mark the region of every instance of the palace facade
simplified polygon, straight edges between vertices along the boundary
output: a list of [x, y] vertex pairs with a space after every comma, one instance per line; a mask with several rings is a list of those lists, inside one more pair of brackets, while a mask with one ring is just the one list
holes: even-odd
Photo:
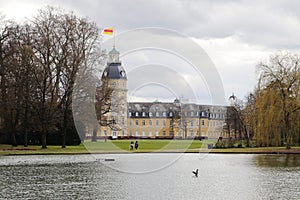
[[105, 113], [102, 117], [115, 123], [105, 126], [101, 126], [101, 130], [97, 134], [98, 137], [124, 138], [128, 137], [147, 138], [180, 138], [185, 139], [198, 137], [205, 138], [212, 138], [217, 139], [220, 137], [227, 137], [223, 130], [226, 115], [227, 107], [223, 106], [201, 105], [189, 103], [183, 103], [176, 99], [172, 102], [127, 102], [127, 76], [119, 58], [119, 53], [114, 47], [109, 53], [109, 61], [102, 74], [101, 83], [102, 81], [102, 90], [112, 89], [111, 99], [109, 98], [111, 108], [110, 112]]

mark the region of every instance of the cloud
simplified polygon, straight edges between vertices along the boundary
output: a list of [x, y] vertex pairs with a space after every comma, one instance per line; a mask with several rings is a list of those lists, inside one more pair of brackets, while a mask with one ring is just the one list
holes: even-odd
[[240, 99], [244, 98], [247, 94], [252, 91], [255, 86], [257, 82], [256, 72], [255, 74], [256, 65], [261, 61], [267, 60], [272, 53], [272, 49], [267, 48], [263, 46], [257, 45], [251, 45], [245, 42], [241, 41], [239, 37], [235, 36], [219, 39], [194, 39], [208, 54], [214, 63], [221, 77], [224, 84], [225, 93], [228, 97], [233, 91]]
[[[298, 10], [300, 3], [299, 1], [290, 1], [287, 4], [285, 0], [273, 1], [261, 1], [257, 0], [251, 1], [240, 0], [224, 1], [207, 1], [180, 0], [166, 1], [156, 0], [152, 1], [118, 0], [103, 1], [91, 0], [80, 1], [78, 0], [67, 0], [63, 1], [57, 0], [46, 1], [28, 0], [16, 1], [18, 0], [5, 1], [1, 0], [2, 9], [8, 12], [10, 17], [14, 15], [20, 17], [27, 14], [32, 13], [34, 9], [45, 6], [46, 4], [63, 7], [67, 10], [72, 10], [83, 16], [87, 16], [101, 27], [114, 26], [120, 31], [136, 28], [145, 27], [160, 27], [173, 29], [196, 38], [225, 38], [235, 35], [239, 36], [242, 41], [253, 44], [262, 45], [269, 48], [280, 49], [299, 49], [298, 34], [300, 30], [300, 14]], [[27, 9], [20, 10], [22, 7]]]
[[284, 48], [299, 48], [298, 35], [300, 28], [299, 12], [295, 7], [299, 7], [300, 3], [295, 1], [291, 1], [292, 6], [284, 1], [260, 1], [256, 0], [252, 1], [184, 1], [180, 0], [168, 1], [137, 1], [132, 0], [126, 1], [119, 0], [103, 1], [93, 1], [91, 0], [79, 5], [79, 1], [64, 1], [65, 5], [77, 11], [83, 15], [87, 15], [101, 26], [110, 26], [114, 25], [120, 31], [136, 28], [145, 27], [160, 27], [173, 29], [196, 38], [222, 38], [235, 35], [239, 36], [242, 41], [249, 43], [261, 45], [271, 48], [277, 49]]

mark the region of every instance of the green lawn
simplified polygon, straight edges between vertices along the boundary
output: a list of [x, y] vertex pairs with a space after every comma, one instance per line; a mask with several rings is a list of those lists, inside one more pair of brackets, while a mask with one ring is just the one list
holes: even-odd
[[139, 149], [137, 150], [129, 151], [129, 147], [131, 140], [107, 140], [107, 142], [101, 140], [96, 142], [86, 141], [82, 144], [77, 146], [67, 146], [67, 148], [63, 149], [59, 146], [50, 146], [46, 149], [41, 149], [41, 146], [29, 146], [25, 148], [23, 146], [13, 147], [9, 145], [0, 145], [0, 155], [6, 155], [49, 154], [76, 154], [99, 153], [112, 153], [145, 152], [197, 152], [226, 153], [286, 153], [284, 152], [300, 153], [300, 147], [293, 147], [292, 150], [285, 150], [285, 147], [276, 147], [248, 148], [241, 148], [219, 149], [207, 149], [207, 144], [215, 143], [215, 141], [207, 140], [201, 142], [197, 140], [138, 140], [139, 144]]
[[[168, 151], [183, 151], [187, 149], [192, 149], [207, 148], [207, 142], [209, 141], [203, 142], [196, 140], [142, 140], [138, 140], [139, 145], [138, 152], [147, 152]], [[117, 140], [109, 141], [109, 140], [106, 142], [102, 141], [94, 142], [86, 141], [85, 140], [84, 145], [89, 152], [107, 151], [111, 151], [113, 152], [117, 151], [126, 152], [130, 152], [129, 148], [131, 140]], [[135, 149], [134, 151], [131, 152], [135, 152]]]
[[[101, 140], [96, 142], [84, 141], [81, 145], [75, 146], [67, 146], [67, 148], [63, 149], [59, 146], [50, 146], [49, 145], [47, 149], [43, 149], [39, 146], [29, 146], [25, 148], [23, 146], [13, 147], [9, 145], [0, 145], [0, 155], [15, 154], [71, 154], [98, 153], [121, 152], [119, 153], [129, 152], [129, 147], [131, 140], [107, 140], [107, 142]], [[138, 140], [139, 144], [139, 148], [137, 152], [148, 152], [169, 151], [184, 151], [187, 149], [192, 149], [207, 148], [207, 143], [212, 143], [212, 141], [201, 142], [198, 140]], [[137, 151], [135, 150], [130, 152], [135, 152]]]

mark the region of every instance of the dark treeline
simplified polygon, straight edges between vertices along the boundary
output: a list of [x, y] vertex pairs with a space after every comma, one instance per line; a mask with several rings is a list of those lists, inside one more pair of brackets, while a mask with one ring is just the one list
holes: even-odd
[[250, 142], [256, 146], [262, 147], [279, 146], [285, 146], [289, 149], [293, 145], [300, 145], [300, 67], [299, 65], [300, 59], [299, 55], [286, 52], [284, 53], [280, 52], [271, 56], [269, 61], [260, 63], [257, 67], [259, 78], [257, 86], [254, 92], [248, 95], [245, 102], [235, 99], [234, 105], [228, 108], [226, 123], [226, 127], [224, 127], [228, 133], [233, 133], [235, 139], [242, 139], [246, 141], [247, 146], [249, 146]]
[[15, 146], [19, 144], [26, 146], [29, 144], [41, 144], [42, 148], [46, 148], [48, 144], [59, 144], [63, 147], [72, 144], [79, 144], [81, 141], [76, 131], [72, 113], [72, 96], [74, 88], [75, 80], [79, 70], [91, 69], [96, 66], [101, 58], [101, 52], [99, 46], [99, 41], [100, 37], [99, 30], [95, 24], [87, 19], [76, 16], [72, 13], [68, 13], [52, 7], [48, 7], [39, 11], [38, 15], [24, 23], [20, 24], [2, 19], [0, 21], [0, 114], [0, 142], [6, 142]]

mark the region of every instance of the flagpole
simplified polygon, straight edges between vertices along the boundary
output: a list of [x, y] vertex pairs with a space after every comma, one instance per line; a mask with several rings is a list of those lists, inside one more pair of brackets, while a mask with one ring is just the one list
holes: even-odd
[[113, 32], [113, 48], [115, 48], [115, 26], [113, 26], [114, 31]]

